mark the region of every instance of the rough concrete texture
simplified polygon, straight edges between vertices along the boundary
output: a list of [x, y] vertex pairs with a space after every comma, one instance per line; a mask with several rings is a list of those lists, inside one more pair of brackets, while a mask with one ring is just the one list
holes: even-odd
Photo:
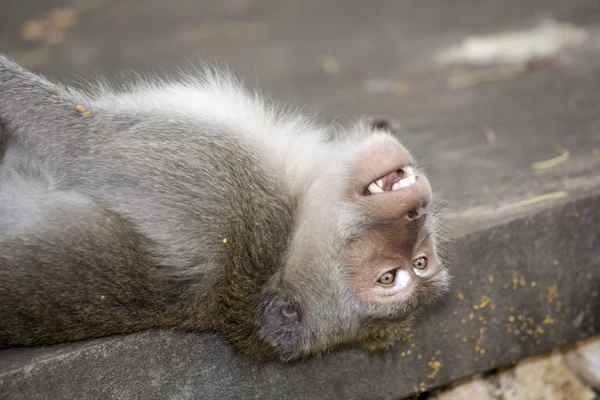
[[[60, 80], [91, 79], [99, 73], [118, 83], [124, 79], [121, 70], [156, 71], [166, 76], [200, 58], [225, 62], [250, 84], [259, 86], [276, 98], [305, 105], [325, 120], [336, 116], [387, 115], [402, 121], [402, 140], [424, 164], [437, 191], [447, 203], [454, 285], [446, 299], [423, 315], [410, 340], [398, 343], [393, 349], [370, 354], [350, 346], [322, 357], [290, 365], [260, 364], [239, 355], [216, 333], [154, 332], [48, 347], [0, 351], [0, 399], [110, 398], [133, 399], [251, 398], [396, 399], [529, 356], [600, 332], [600, 173], [600, 4], [595, 0], [568, 2], [557, 0], [370, 1], [224, 0], [220, 1], [100, 0], [26, 0], [0, 4], [0, 50]], [[437, 52], [460, 43], [463, 37], [532, 27], [543, 16], [582, 28], [587, 38], [581, 45], [509, 70], [494, 65], [486, 70], [436, 64]], [[531, 164], [561, 155], [564, 163], [535, 171]], [[550, 195], [544, 202], [498, 209], [539, 195]]]

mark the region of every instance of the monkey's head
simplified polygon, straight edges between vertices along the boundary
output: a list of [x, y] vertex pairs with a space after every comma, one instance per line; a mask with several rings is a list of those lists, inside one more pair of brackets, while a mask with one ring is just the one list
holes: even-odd
[[413, 315], [423, 305], [437, 298], [448, 288], [449, 275], [438, 254], [438, 223], [432, 207], [432, 190], [428, 180], [405, 147], [389, 131], [389, 125], [378, 122], [371, 124], [361, 124], [341, 139], [332, 139], [330, 151], [298, 202], [293, 230], [283, 268], [270, 278], [263, 290], [259, 306], [255, 310], [255, 334], [276, 352], [278, 358], [285, 361], [321, 352], [344, 343], [359, 342], [371, 350], [388, 345], [408, 331]]

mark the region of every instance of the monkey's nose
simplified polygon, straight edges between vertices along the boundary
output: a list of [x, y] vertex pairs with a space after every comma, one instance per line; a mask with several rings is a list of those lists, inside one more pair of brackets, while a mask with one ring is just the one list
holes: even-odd
[[411, 209], [406, 213], [406, 217], [409, 221], [413, 221], [417, 219], [426, 214], [427, 214], [428, 206], [428, 202], [423, 202], [419, 205]]

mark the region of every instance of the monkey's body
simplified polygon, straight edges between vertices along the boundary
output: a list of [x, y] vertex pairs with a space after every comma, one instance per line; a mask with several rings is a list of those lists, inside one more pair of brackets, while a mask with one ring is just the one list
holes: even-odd
[[[105, 90], [87, 94], [55, 85], [0, 57], [0, 346], [44, 344], [159, 328], [214, 329], [224, 332], [239, 348], [262, 359], [289, 359], [323, 350], [354, 339], [384, 344], [404, 330], [416, 305], [405, 304], [403, 310], [386, 311], [373, 304], [368, 316], [358, 308], [363, 300], [351, 300], [335, 282], [342, 279], [339, 257], [312, 257], [309, 252], [340, 252], [356, 233], [353, 225], [327, 222], [330, 207], [352, 208], [339, 199], [346, 188], [319, 175], [324, 168], [335, 178], [351, 167], [349, 161], [331, 162], [331, 152], [354, 154], [352, 142], [341, 144], [327, 137], [331, 134], [297, 117], [275, 111], [224, 74], [209, 73], [202, 79], [152, 86], [141, 86], [129, 92], [117, 93]], [[443, 279], [420, 290], [436, 298], [446, 285], [444, 270], [439, 268]], [[308, 326], [310, 320], [329, 320], [334, 328]], [[319, 309], [315, 303], [333, 303], [333, 310]], [[324, 187], [330, 187], [335, 196], [320, 195]], [[318, 279], [305, 277], [320, 270]]]

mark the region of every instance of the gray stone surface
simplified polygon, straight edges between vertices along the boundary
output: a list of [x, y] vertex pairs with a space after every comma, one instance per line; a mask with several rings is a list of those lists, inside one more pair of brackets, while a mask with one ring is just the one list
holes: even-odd
[[[93, 78], [98, 72], [118, 83], [125, 68], [170, 74], [199, 57], [227, 62], [234, 70], [278, 99], [304, 104], [324, 118], [370, 114], [395, 116], [403, 125], [402, 139], [425, 165], [435, 187], [447, 203], [455, 282], [448, 298], [424, 314], [410, 343], [400, 342], [390, 350], [370, 354], [349, 346], [323, 357], [289, 365], [259, 364], [236, 353], [219, 335], [154, 332], [55, 346], [0, 351], [0, 399], [114, 398], [129, 399], [255, 398], [392, 399], [412, 394], [414, 387], [428, 389], [474, 372], [488, 369], [600, 332], [600, 159], [592, 150], [600, 147], [600, 22], [600, 4], [595, 0], [568, 1], [550, 0], [362, 1], [244, 1], [74, 0], [70, 2], [25, 0], [0, 4], [0, 51], [33, 65], [36, 69], [59, 79]], [[515, 79], [488, 83], [457, 91], [448, 90], [444, 82], [457, 71], [433, 64], [434, 53], [468, 35], [529, 26], [541, 15], [572, 22], [587, 28], [591, 39], [560, 68], [534, 68]], [[57, 6], [74, 7], [79, 21], [51, 43], [23, 41], [20, 29], [25, 20], [44, 17]], [[568, 197], [504, 212], [497, 211], [504, 204], [556, 191], [568, 192]], [[529, 163], [555, 157], [554, 142], [571, 151], [568, 163], [542, 171], [533, 171]], [[396, 81], [397, 93], [374, 93], [374, 82]], [[487, 143], [483, 126], [494, 129], [496, 144]]]

